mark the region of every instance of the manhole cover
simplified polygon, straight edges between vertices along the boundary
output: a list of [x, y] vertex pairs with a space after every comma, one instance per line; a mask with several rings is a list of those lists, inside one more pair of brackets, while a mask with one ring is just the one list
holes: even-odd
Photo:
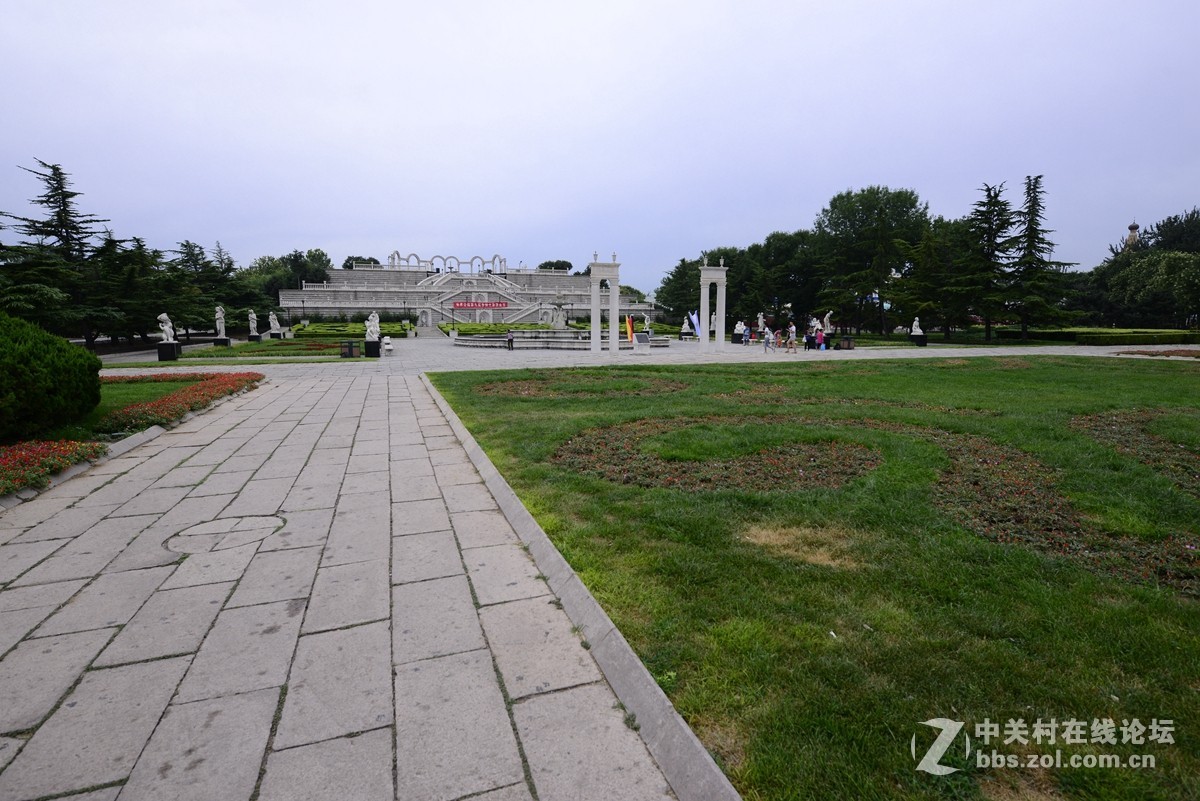
[[285, 524], [285, 520], [276, 516], [253, 516], [224, 518], [195, 525], [169, 538], [164, 544], [167, 549], [179, 553], [190, 554], [224, 550], [263, 540]]

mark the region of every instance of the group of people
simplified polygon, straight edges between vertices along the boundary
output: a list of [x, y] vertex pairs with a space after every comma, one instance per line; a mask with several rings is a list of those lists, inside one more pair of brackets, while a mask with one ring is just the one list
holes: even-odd
[[[786, 328], [773, 329], [767, 325], [764, 316], [760, 313], [756, 330], [742, 321], [738, 321], [733, 330], [735, 335], [741, 335], [741, 343], [746, 346], [757, 337], [763, 344], [764, 353], [787, 347], [785, 352], [796, 353], [798, 343], [798, 331], [795, 321], [790, 321]], [[805, 351], [826, 349], [826, 336], [825, 329], [830, 321], [827, 314], [824, 325], [814, 317], [811, 321], [803, 338]]]

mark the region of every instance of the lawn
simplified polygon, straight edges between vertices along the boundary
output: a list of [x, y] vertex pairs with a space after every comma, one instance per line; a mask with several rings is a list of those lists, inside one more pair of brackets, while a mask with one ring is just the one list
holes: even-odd
[[[433, 379], [746, 799], [857, 798], [1179, 798], [1200, 796], [1200, 563], [1200, 365], [1193, 362], [1031, 356], [1016, 358], [436, 374]], [[1027, 757], [1059, 751], [1070, 756], [1152, 754], [1156, 768], [978, 768], [978, 752]], [[937, 732], [920, 724], [937, 717], [962, 722], [974, 749], [968, 759], [960, 741], [940, 761], [958, 771], [941, 777], [914, 769]], [[1004, 742], [1008, 721], [1025, 724], [1027, 742]], [[1111, 718], [1117, 743], [1103, 742]], [[1002, 735], [980, 739], [995, 723]]]

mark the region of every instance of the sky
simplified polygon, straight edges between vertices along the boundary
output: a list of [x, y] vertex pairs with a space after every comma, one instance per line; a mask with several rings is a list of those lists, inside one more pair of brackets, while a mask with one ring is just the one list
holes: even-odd
[[339, 265], [348, 256], [503, 256], [511, 267], [565, 258], [578, 268], [616, 253], [623, 283], [651, 292], [674, 265], [718, 246], [747, 247], [774, 232], [809, 228], [834, 194], [873, 185], [915, 190], [934, 216], [963, 217], [987, 184], [1005, 184], [1012, 204], [1019, 205], [1025, 176], [1042, 174], [1055, 258], [1092, 269], [1135, 221], [1145, 226], [1200, 205], [1199, 3], [1194, 0], [1033, 0], [683, 0], [436, 0], [204, 0], [1, 0], [0, 5], [0, 210], [30, 216], [41, 184], [19, 168], [59, 163], [71, 176], [81, 210], [108, 219], [112, 232], [168, 251], [185, 238], [211, 248], [219, 241], [242, 267], [257, 257], [321, 247]]

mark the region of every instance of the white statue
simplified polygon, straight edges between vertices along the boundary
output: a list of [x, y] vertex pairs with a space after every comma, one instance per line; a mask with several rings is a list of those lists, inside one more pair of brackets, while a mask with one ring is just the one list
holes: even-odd
[[680, 331], [681, 335], [688, 335], [692, 333], [689, 321], [685, 316]]
[[825, 316], [823, 322], [823, 329], [827, 332], [831, 330], [831, 316], [833, 312], [831, 309]]
[[565, 309], [560, 305], [554, 305], [551, 311], [551, 325], [553, 329], [558, 330], [567, 328], [567, 315]]
[[162, 342], [175, 342], [175, 333], [173, 325], [169, 317], [166, 313], [162, 313], [157, 318], [159, 322], [162, 333]]
[[643, 329], [645, 333], [652, 333], [652, 327], [650, 317], [647, 313], [643, 313], [643, 320], [644, 322]]
[[763, 312], [759, 312], [757, 316], [757, 330], [761, 331], [765, 329], [766, 326], [765, 321], [765, 316]]
[[225, 325], [225, 313], [222, 306], [217, 306], [215, 310], [216, 336], [218, 338], [226, 338]]
[[375, 342], [379, 341], [380, 337], [380, 325], [378, 313], [373, 311], [368, 317], [365, 323], [365, 328], [366, 332], [365, 337], [366, 341]]
[[271, 311], [268, 316], [269, 329], [271, 334], [281, 333], [280, 324], [275, 313]]
[[253, 336], [258, 336], [257, 323], [257, 318], [256, 313], [251, 309], [248, 316], [249, 326], [249, 334]]
[[744, 333], [746, 328], [743, 322], [740, 319], [735, 325], [733, 329], [733, 334], [740, 335]]
[[709, 332], [715, 332], [716, 328], [716, 319], [717, 315], [714, 311], [710, 316], [709, 327]]
[[923, 335], [923, 331], [921, 328], [919, 321], [919, 317], [915, 318], [914, 319], [911, 330], [911, 334], [917, 336]]

